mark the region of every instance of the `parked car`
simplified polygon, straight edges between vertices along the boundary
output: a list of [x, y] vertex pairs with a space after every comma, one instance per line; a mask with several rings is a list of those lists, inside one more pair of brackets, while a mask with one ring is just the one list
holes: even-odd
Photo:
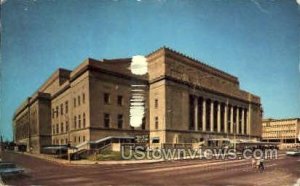
[[15, 164], [6, 162], [1, 162], [0, 165], [0, 175], [3, 176], [10, 176], [23, 174], [25, 170], [22, 168], [16, 166]]
[[300, 156], [300, 149], [291, 149], [287, 151], [286, 150], [286, 155], [291, 156]]

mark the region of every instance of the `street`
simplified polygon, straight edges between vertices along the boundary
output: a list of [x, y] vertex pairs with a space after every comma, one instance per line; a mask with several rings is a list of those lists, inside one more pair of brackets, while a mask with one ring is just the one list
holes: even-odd
[[251, 160], [233, 160], [229, 161], [211, 160], [192, 160], [170, 161], [157, 163], [145, 164], [115, 165], [65, 165], [11, 152], [6, 152], [2, 154], [3, 160], [15, 163], [19, 166], [24, 167], [26, 171], [25, 175], [17, 178], [3, 180], [10, 185], [121, 185], [211, 185], [291, 185], [295, 184], [300, 176], [300, 157], [288, 157], [283, 154], [279, 156], [277, 160], [269, 160], [265, 161], [265, 171], [261, 173], [251, 167]]

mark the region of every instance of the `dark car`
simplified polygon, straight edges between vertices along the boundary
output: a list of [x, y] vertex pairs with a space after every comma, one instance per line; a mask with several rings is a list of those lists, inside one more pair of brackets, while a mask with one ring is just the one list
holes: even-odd
[[22, 168], [18, 167], [14, 164], [13, 163], [1, 162], [0, 165], [0, 175], [3, 176], [10, 176], [23, 174], [25, 170]]

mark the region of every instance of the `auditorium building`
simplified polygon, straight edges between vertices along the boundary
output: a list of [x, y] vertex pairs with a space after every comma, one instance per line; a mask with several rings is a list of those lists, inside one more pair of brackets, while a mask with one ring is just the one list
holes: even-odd
[[[61, 145], [70, 143], [75, 146], [85, 142], [92, 142], [110, 136], [127, 136], [148, 135], [150, 145], [176, 144], [183, 143], [195, 143], [211, 139], [225, 138], [247, 140], [261, 138], [262, 109], [259, 97], [240, 89], [238, 78], [166, 47], [162, 47], [146, 56], [147, 62], [147, 74], [141, 75], [132, 73], [131, 68], [132, 58], [110, 59], [97, 60], [88, 58], [73, 70], [59, 69], [52, 74], [39, 89], [24, 101], [15, 112], [13, 118], [14, 140], [17, 144], [23, 144], [35, 152], [40, 152], [43, 146], [52, 145]], [[130, 123], [132, 115], [131, 110], [135, 85], [143, 86], [143, 100], [144, 114], [140, 127], [132, 127]]]

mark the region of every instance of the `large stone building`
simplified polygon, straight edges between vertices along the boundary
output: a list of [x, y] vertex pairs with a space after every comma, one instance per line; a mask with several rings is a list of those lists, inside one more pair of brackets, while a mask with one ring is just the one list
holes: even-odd
[[290, 143], [300, 143], [300, 118], [289, 118], [287, 119], [264, 119], [262, 123], [262, 137], [263, 141], [273, 142]]
[[[57, 144], [66, 144], [71, 142], [74, 146], [86, 141], [94, 141], [109, 136], [124, 136], [149, 135], [150, 143], [164, 144], [173, 143], [191, 143], [213, 138], [222, 138], [257, 139], [261, 137], [261, 126], [262, 110], [259, 97], [240, 89], [238, 78], [208, 65], [167, 48], [163, 47], [146, 56], [148, 65], [148, 73], [144, 75], [135, 75], [130, 71], [131, 58], [104, 60], [87, 59], [72, 71], [63, 69], [59, 69], [30, 97], [16, 110], [13, 119], [15, 141], [26, 145], [39, 153], [42, 145]], [[142, 121], [141, 127], [136, 128], [130, 127], [130, 112], [133, 84], [145, 85], [145, 116]]]

